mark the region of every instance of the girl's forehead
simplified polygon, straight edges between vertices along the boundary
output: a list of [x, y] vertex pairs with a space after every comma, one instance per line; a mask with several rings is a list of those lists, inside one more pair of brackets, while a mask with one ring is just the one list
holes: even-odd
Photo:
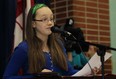
[[39, 9], [36, 11], [36, 15], [37, 14], [41, 16], [46, 15], [53, 15], [53, 12], [51, 11], [52, 10], [47, 7], [43, 7]]

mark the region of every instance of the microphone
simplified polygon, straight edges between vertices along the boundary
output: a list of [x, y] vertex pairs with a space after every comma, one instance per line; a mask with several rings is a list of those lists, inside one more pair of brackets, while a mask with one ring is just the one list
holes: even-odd
[[73, 35], [69, 32], [64, 30], [59, 29], [57, 26], [53, 26], [52, 28], [51, 26], [51, 31], [54, 33], [62, 33], [60, 34], [67, 37]]

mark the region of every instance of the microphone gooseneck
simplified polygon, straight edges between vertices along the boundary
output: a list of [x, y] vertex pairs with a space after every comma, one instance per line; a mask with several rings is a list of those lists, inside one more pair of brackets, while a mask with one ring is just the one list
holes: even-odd
[[55, 33], [62, 33], [60, 34], [66, 37], [73, 35], [70, 33], [70, 32], [62, 30], [59, 28], [55, 26], [54, 25], [51, 29], [52, 32]]

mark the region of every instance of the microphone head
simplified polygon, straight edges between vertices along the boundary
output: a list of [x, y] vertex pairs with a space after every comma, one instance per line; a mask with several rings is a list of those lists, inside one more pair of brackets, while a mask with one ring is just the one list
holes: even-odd
[[62, 37], [65, 37], [70, 38], [71, 37], [71, 33], [67, 31], [63, 30], [59, 28], [57, 27], [59, 26], [53, 26], [52, 28], [51, 26], [51, 31], [54, 33], [60, 33]]
[[54, 33], [59, 33], [63, 31], [57, 27], [59, 26], [53, 26], [52, 28], [51, 26], [51, 31]]

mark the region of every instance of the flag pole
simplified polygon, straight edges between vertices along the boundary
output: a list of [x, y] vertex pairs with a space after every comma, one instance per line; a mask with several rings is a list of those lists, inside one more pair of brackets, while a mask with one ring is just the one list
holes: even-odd
[[25, 40], [25, 24], [26, 26], [25, 21], [25, 16], [26, 18], [25, 14], [26, 4], [26, 0], [22, 0], [22, 6], [23, 16], [22, 14], [23, 18], [23, 40]]

